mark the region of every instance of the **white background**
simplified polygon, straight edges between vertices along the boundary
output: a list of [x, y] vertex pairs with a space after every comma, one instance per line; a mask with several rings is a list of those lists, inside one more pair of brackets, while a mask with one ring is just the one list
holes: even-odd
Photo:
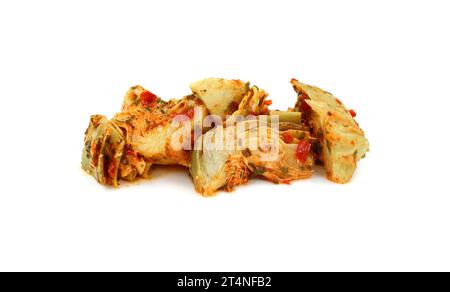
[[[29, 271], [410, 271], [450, 270], [449, 125], [450, 9], [447, 1], [126, 1], [0, 1], [0, 95], [1, 101], [0, 270]], [[357, 119], [371, 141], [371, 151], [361, 163], [352, 182], [344, 186], [331, 183], [319, 173], [313, 179], [297, 182], [290, 186], [278, 186], [262, 181], [253, 181], [233, 192], [206, 199], [195, 193], [187, 172], [182, 169], [156, 169], [153, 179], [114, 190], [100, 186], [79, 168], [84, 131], [88, 125], [90, 114], [101, 113], [110, 117], [120, 109], [123, 95], [130, 85], [140, 84], [165, 98], [180, 97], [189, 93], [188, 83], [206, 77], [238, 78], [248, 80], [269, 92], [276, 108], [284, 109], [295, 104], [295, 95], [288, 81], [293, 77], [333, 92], [358, 113]]]

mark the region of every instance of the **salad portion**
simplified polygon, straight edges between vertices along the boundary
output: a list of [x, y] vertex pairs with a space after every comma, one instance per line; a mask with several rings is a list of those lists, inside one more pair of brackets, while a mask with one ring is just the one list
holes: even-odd
[[93, 115], [85, 133], [84, 148], [82, 152], [82, 168], [101, 184], [117, 187], [120, 180], [129, 181], [151, 177], [151, 170], [156, 165], [180, 165], [186, 167], [191, 176], [196, 190], [204, 196], [214, 195], [220, 189], [229, 191], [253, 178], [262, 178], [278, 184], [289, 184], [295, 180], [311, 177], [315, 165], [323, 165], [329, 180], [339, 183], [349, 182], [360, 159], [364, 157], [369, 148], [368, 142], [355, 119], [355, 112], [346, 108], [341, 101], [329, 93], [316, 87], [303, 84], [293, 78], [291, 82], [297, 95], [295, 106], [284, 111], [268, 109], [272, 102], [265, 91], [245, 81], [209, 78], [191, 83], [191, 93], [181, 98], [165, 100], [140, 86], [134, 86], [127, 91], [120, 111], [111, 120], [101, 115]]

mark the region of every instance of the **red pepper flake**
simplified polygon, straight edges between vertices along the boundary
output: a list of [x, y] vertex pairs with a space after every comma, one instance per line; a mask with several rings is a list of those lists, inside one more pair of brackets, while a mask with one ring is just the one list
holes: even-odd
[[356, 117], [357, 114], [356, 113], [353, 109], [350, 109], [349, 112], [350, 114], [353, 118]]
[[262, 103], [267, 106], [273, 105], [271, 104], [273, 103], [272, 100], [266, 100]]
[[297, 161], [300, 163], [305, 164], [306, 162], [311, 148], [311, 144], [303, 140], [301, 140], [298, 145], [297, 148], [296, 154], [297, 156]]
[[147, 91], [143, 91], [140, 96], [141, 98], [141, 102], [142, 106], [147, 107], [153, 107], [156, 102], [158, 99], [158, 97], [154, 94], [149, 91], [145, 90]]
[[287, 134], [286, 132], [282, 134], [282, 138], [285, 143], [291, 143], [293, 140], [294, 139], [293, 136], [288, 133]]

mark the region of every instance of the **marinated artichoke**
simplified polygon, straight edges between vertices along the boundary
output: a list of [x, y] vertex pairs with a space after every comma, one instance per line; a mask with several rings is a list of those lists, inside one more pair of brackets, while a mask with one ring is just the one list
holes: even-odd
[[343, 184], [350, 180], [356, 168], [357, 162], [368, 152], [369, 145], [364, 133], [354, 119], [354, 111], [346, 109], [340, 100], [321, 89], [301, 83], [294, 79], [291, 82], [298, 96], [294, 109], [286, 111], [270, 111], [268, 107], [271, 103], [265, 91], [240, 80], [210, 78], [195, 82], [190, 85], [192, 93], [180, 99], [163, 100], [141, 86], [135, 86], [129, 89], [125, 96], [121, 111], [110, 120], [101, 115], [93, 115], [85, 133], [84, 148], [82, 152], [82, 168], [96, 179], [100, 184], [118, 186], [120, 180], [132, 181], [149, 177], [153, 165], [179, 165], [188, 167], [196, 190], [204, 196], [209, 196], [221, 189], [230, 191], [236, 186], [244, 184], [255, 176], [279, 184], [288, 184], [292, 181], [311, 177], [315, 164], [324, 164], [328, 179]]
[[319, 88], [301, 83], [292, 78], [291, 82], [298, 96], [297, 102], [294, 109], [302, 113], [306, 124], [310, 125], [312, 134], [318, 138], [320, 147], [317, 148], [318, 159], [324, 164], [327, 176], [329, 180], [339, 183], [346, 183], [350, 181], [356, 169], [358, 161], [364, 157], [369, 148], [369, 144], [357, 122], [354, 120], [355, 112], [346, 108], [340, 100], [331, 94]]
[[[188, 166], [190, 151], [183, 149], [174, 149], [172, 141], [172, 137], [184, 127], [182, 123], [173, 123], [172, 118], [176, 116], [185, 116], [193, 127], [192, 117], [196, 108], [206, 111], [201, 101], [194, 96], [187, 96], [180, 100], [163, 101], [141, 87], [137, 86], [129, 90], [124, 100], [123, 111], [117, 114], [110, 120], [103, 116], [97, 115], [92, 116], [90, 124], [85, 137], [85, 146], [82, 157], [82, 168], [95, 177], [99, 183], [117, 186], [119, 179], [132, 181], [139, 177], [148, 177], [150, 169], [153, 164], [161, 164], [166, 165], [175, 164]], [[191, 140], [186, 143], [192, 144]]]
[[[314, 157], [308, 152], [304, 158], [300, 158], [298, 152], [299, 144], [311, 145], [314, 141], [307, 130], [300, 123], [300, 115], [296, 123], [288, 122], [281, 122], [282, 127], [279, 128], [278, 120], [292, 120], [293, 114], [278, 112], [279, 116], [261, 116], [257, 119], [238, 122], [231, 126], [215, 128], [204, 134], [203, 139], [197, 140], [197, 144], [203, 144], [200, 150], [194, 150], [191, 155], [190, 171], [197, 191], [206, 196], [214, 194], [217, 190], [223, 188], [228, 191], [232, 190], [235, 186], [246, 183], [253, 176], [262, 177], [275, 183], [289, 183], [293, 180], [311, 177]], [[273, 119], [277, 122], [272, 123]], [[228, 147], [219, 147], [224, 145]]]

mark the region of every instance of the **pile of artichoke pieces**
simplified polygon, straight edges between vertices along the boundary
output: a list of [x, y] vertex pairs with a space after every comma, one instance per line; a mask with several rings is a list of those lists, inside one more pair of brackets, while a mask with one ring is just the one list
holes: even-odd
[[[369, 149], [368, 141], [354, 118], [354, 111], [346, 109], [340, 100], [329, 93], [318, 88], [301, 83], [294, 79], [290, 80], [298, 97], [294, 107], [286, 111], [268, 110], [271, 103], [265, 91], [247, 82], [214, 78], [209, 78], [190, 84], [192, 93], [180, 99], [164, 100], [140, 86], [131, 87], [125, 95], [121, 111], [110, 120], [101, 115], [92, 115], [85, 136], [85, 143], [82, 155], [82, 168], [101, 184], [118, 187], [120, 180], [129, 181], [150, 177], [152, 165], [180, 165], [188, 168], [196, 190], [204, 196], [212, 195], [221, 189], [230, 191], [236, 186], [246, 183], [250, 178], [257, 177], [279, 184], [288, 184], [292, 181], [311, 177], [315, 164], [324, 166], [328, 180], [340, 183], [349, 182], [356, 168], [357, 163]], [[205, 141], [222, 147], [207, 146]]]

